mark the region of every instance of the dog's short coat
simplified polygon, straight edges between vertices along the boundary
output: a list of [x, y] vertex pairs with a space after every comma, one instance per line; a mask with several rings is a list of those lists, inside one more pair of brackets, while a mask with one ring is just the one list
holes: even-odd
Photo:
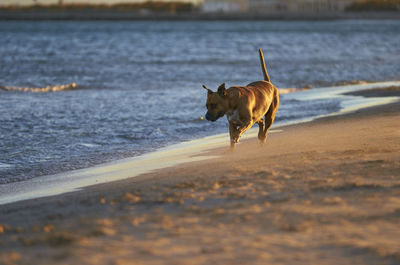
[[241, 135], [255, 123], [259, 125], [258, 137], [261, 143], [265, 142], [267, 137], [267, 133], [273, 122], [279, 106], [279, 94], [277, 88], [271, 83], [266, 69], [263, 55], [261, 49], [259, 49], [259, 54], [264, 77], [264, 81], [258, 81], [251, 83], [243, 87], [235, 86], [225, 89], [225, 82], [219, 86], [217, 92], [213, 92], [204, 85], [203, 86], [208, 92], [206, 107], [208, 111], [205, 116], [208, 121], [215, 121], [226, 114], [229, 123], [229, 128], [231, 148], [234, 148]]

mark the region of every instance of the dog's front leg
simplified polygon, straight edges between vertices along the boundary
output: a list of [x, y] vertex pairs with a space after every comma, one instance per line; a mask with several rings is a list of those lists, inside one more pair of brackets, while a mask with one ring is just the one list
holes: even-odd
[[235, 144], [236, 143], [240, 140], [239, 139], [243, 133], [249, 129], [254, 124], [250, 121], [246, 121], [242, 123], [243, 125], [238, 127], [235, 133], [234, 140]]
[[231, 149], [234, 149], [236, 145], [238, 138], [235, 140], [238, 133], [237, 124], [231, 121], [229, 121], [229, 125], [230, 141], [230, 145]]

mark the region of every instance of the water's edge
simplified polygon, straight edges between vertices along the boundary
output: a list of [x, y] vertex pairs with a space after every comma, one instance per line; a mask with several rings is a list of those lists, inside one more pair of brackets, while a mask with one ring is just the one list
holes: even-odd
[[[53, 175], [38, 177], [24, 181], [8, 183], [0, 185], [0, 205], [24, 200], [57, 195], [82, 189], [84, 187], [130, 178], [164, 168], [175, 166], [184, 163], [209, 159], [214, 157], [205, 154], [209, 149], [227, 146], [229, 142], [229, 137], [227, 133], [212, 136], [168, 146], [159, 150], [138, 156], [115, 161], [84, 169], [76, 170]], [[376, 88], [381, 88], [395, 86], [400, 86], [400, 81], [394, 81], [390, 82], [384, 82], [312, 89], [304, 91], [293, 92], [285, 96], [298, 100], [306, 100], [326, 98], [339, 98], [341, 101], [341, 110], [337, 112], [279, 124], [273, 127], [272, 133], [276, 133], [284, 126], [308, 122], [323, 117], [345, 114], [369, 107], [388, 104], [398, 101], [399, 97], [381, 97], [365, 98], [361, 96], [344, 95], [344, 93]], [[257, 136], [257, 129], [253, 128], [243, 136], [243, 140]]]

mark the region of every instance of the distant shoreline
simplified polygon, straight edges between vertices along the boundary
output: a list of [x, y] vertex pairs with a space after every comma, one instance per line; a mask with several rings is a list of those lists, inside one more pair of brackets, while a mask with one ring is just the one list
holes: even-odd
[[400, 12], [360, 12], [316, 13], [280, 13], [258, 14], [236, 13], [201, 13], [197, 12], [173, 14], [167, 13], [141, 13], [137, 11], [66, 11], [26, 10], [22, 11], [0, 10], [0, 20], [4, 21], [11, 20], [30, 20], [34, 21], [47, 20], [144, 20], [179, 21], [211, 21], [239, 21], [243, 20], [260, 21], [276, 20], [289, 21], [301, 20], [310, 21], [337, 20], [348, 20], [352, 19], [359, 20], [396, 20], [400, 19]]

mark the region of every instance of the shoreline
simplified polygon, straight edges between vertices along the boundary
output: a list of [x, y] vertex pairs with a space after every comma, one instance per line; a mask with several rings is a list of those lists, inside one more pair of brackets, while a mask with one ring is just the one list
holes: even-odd
[[162, 13], [155, 13], [145, 14], [135, 11], [128, 11], [124, 12], [116, 11], [98, 11], [94, 12], [80, 11], [66, 11], [52, 12], [36, 10], [37, 11], [10, 11], [0, 10], [0, 21], [25, 20], [41, 21], [44, 20], [87, 20], [91, 21], [102, 20], [113, 20], [117, 21], [121, 20], [142, 21], [248, 21], [271, 21], [275, 20], [282, 21], [313, 21], [346, 20], [396, 20], [400, 19], [400, 12], [355, 12], [305, 13], [274, 13], [260, 14], [254, 13], [250, 14], [246, 13], [180, 13], [176, 14]]
[[400, 182], [398, 171], [400, 163], [398, 152], [400, 147], [399, 134], [400, 101], [391, 104], [363, 109], [343, 115], [326, 117], [310, 122], [282, 127], [282, 132], [271, 134], [265, 147], [260, 147], [255, 138], [243, 141], [234, 153], [222, 155], [226, 147], [213, 148], [202, 154], [216, 157], [212, 159], [186, 163], [145, 174], [138, 177], [87, 187], [80, 191], [14, 203], [0, 206], [0, 263], [39, 264], [203, 264], [323, 264], [396, 264], [400, 261], [399, 222]]
[[[78, 191], [89, 186], [132, 178], [154, 171], [176, 166], [185, 163], [206, 160], [215, 157], [207, 154], [210, 149], [227, 146], [229, 139], [227, 132], [215, 135], [172, 145], [139, 156], [113, 161], [87, 168], [64, 172], [54, 175], [41, 176], [22, 181], [9, 183], [0, 185], [0, 205], [26, 200], [57, 195]], [[273, 126], [270, 133], [278, 133], [285, 127], [311, 122], [318, 119], [343, 115], [370, 107], [389, 104], [398, 101], [400, 82], [395, 81], [384, 82], [311, 89], [294, 92], [285, 95], [299, 100], [306, 100], [311, 98], [328, 97], [345, 97], [341, 111], [324, 115], [283, 123]], [[254, 127], [244, 134], [241, 141], [256, 138], [258, 128]], [[387, 94], [389, 90], [392, 94]]]

